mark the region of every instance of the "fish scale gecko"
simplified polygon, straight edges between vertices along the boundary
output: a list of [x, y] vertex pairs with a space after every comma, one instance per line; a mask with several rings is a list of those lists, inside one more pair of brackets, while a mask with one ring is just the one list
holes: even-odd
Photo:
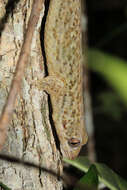
[[39, 82], [42, 87], [50, 96], [53, 111], [52, 116], [55, 127], [60, 143], [60, 149], [62, 153], [63, 157], [70, 159], [76, 158], [79, 153], [81, 148], [87, 141], [87, 133], [84, 124], [83, 96], [83, 92], [82, 85], [83, 87], [82, 74], [82, 58], [81, 35], [81, 4], [80, 0], [50, 0], [49, 8], [48, 13], [46, 20], [44, 35], [44, 43], [46, 58], [46, 62], [48, 70], [48, 76]]

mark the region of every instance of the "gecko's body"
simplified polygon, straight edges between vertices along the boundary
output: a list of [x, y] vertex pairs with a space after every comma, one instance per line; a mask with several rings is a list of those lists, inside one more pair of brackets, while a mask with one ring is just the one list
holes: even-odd
[[45, 46], [46, 59], [48, 70], [48, 75], [42, 84], [44, 88], [51, 96], [51, 101], [53, 112], [53, 119], [57, 134], [60, 141], [60, 145], [61, 151], [64, 157], [71, 159], [75, 158], [78, 154], [83, 144], [85, 144], [87, 140], [87, 134], [84, 125], [83, 99], [82, 80], [82, 63], [81, 40], [81, 13], [80, 0], [50, 0], [50, 4], [46, 21], [45, 30], [44, 42]]

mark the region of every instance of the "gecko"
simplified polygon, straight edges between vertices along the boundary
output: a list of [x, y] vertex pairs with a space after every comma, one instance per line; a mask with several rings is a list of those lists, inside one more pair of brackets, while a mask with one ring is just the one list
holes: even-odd
[[87, 133], [84, 124], [83, 94], [83, 88], [82, 73], [83, 75], [82, 66], [82, 58], [81, 35], [81, 4], [80, 0], [50, 0], [47, 18], [46, 19], [44, 34], [44, 46], [46, 57], [46, 62], [48, 70], [48, 76], [43, 79], [40, 83], [42, 87], [50, 96], [52, 108], [52, 116], [55, 127], [60, 143], [60, 149], [62, 154], [64, 158], [72, 159], [76, 158], [79, 153], [81, 148], [87, 141]]

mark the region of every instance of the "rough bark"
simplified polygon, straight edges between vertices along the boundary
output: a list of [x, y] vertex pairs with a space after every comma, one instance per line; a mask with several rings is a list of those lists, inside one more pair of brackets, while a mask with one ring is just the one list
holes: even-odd
[[[25, 161], [29, 161], [44, 167], [52, 170], [58, 174], [62, 167], [59, 153], [56, 146], [50, 123], [49, 118], [48, 98], [46, 93], [37, 89], [35, 84], [36, 80], [39, 80], [43, 78], [45, 73], [41, 47], [40, 40], [40, 31], [41, 23], [44, 13], [44, 6], [41, 12], [40, 19], [35, 32], [34, 33], [31, 49], [31, 54], [29, 58], [29, 63], [25, 71], [25, 75], [23, 79], [22, 88], [17, 98], [12, 120], [8, 128], [8, 137], [1, 153], [19, 158]], [[0, 113], [6, 101], [10, 87], [11, 82], [14, 75], [15, 69], [19, 55], [21, 49], [25, 31], [27, 27], [28, 22], [31, 10], [33, 0], [23, 0], [18, 2], [16, 6], [9, 16], [1, 35], [0, 48]], [[48, 190], [52, 189], [53, 190], [62, 189], [62, 182], [55, 177], [45, 172], [41, 171], [37, 169], [29, 168], [25, 166], [20, 166], [13, 163], [0, 160], [0, 181], [8, 186], [14, 190], [37, 190], [44, 189]], [[4, 15], [6, 11], [4, 9], [5, 5], [0, 1], [2, 9], [3, 10], [0, 18]], [[8, 2], [6, 0], [5, 4]]]

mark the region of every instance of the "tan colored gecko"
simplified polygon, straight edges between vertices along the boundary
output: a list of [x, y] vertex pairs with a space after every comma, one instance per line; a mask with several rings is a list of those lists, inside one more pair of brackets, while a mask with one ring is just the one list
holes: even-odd
[[46, 59], [48, 70], [48, 76], [41, 81], [42, 88], [47, 91], [50, 95], [53, 112], [53, 119], [56, 130], [60, 143], [60, 148], [64, 158], [74, 159], [78, 154], [81, 148], [87, 141], [87, 133], [84, 124], [83, 98], [82, 79], [82, 62], [81, 39], [81, 9], [80, 0], [50, 0], [50, 3], [47, 17], [45, 26], [44, 43], [45, 47]]

